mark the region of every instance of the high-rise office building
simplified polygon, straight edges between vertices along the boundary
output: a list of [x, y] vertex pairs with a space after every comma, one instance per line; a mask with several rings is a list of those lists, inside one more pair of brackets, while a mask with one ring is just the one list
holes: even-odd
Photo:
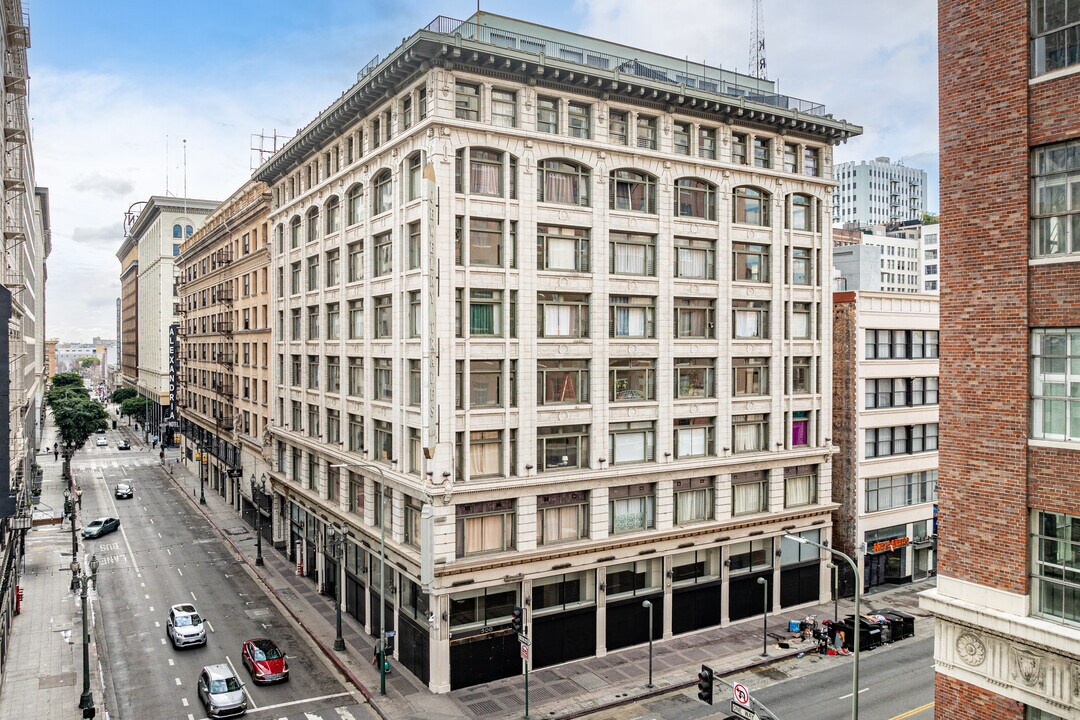
[[833, 221], [839, 223], [853, 223], [863, 227], [921, 219], [927, 208], [926, 184], [927, 180], [925, 171], [893, 162], [887, 157], [878, 157], [871, 161], [851, 161], [836, 164], [835, 177], [838, 184], [833, 191]]

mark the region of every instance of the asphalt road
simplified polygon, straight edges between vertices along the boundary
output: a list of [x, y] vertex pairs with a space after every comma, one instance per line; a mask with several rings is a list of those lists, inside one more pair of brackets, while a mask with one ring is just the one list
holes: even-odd
[[[777, 720], [846, 720], [850, 718], [851, 700], [852, 664], [847, 659], [825, 658], [812, 662], [814, 655], [796, 660], [782, 661], [739, 677], [725, 677], [726, 682], [741, 681], [749, 688], [753, 698], [762, 702]], [[860, 720], [929, 720], [933, 719], [933, 637], [910, 639], [860, 654]], [[717, 720], [735, 717], [730, 712], [731, 689], [718, 682], [714, 692], [714, 703], [711, 707], [697, 699], [697, 687], [673, 691], [642, 701], [634, 702], [595, 714], [596, 720], [694, 720], [706, 718]]]
[[[933, 702], [934, 685], [933, 638], [902, 640], [892, 645], [860, 654], [859, 715], [861, 720], [928, 720], [934, 717]], [[754, 698], [760, 701], [781, 720], [835, 720], [849, 717], [852, 700], [852, 664], [844, 663], [806, 676], [777, 683], [753, 693]]]
[[[107, 514], [121, 518], [121, 530], [99, 539], [83, 541], [85, 553], [97, 555], [99, 561], [98, 584], [101, 612], [98, 622], [99, 653], [103, 661], [112, 718], [203, 718], [205, 714], [194, 685], [203, 665], [229, 663], [245, 683], [249, 699], [248, 716], [274, 718], [353, 705], [360, 700], [325, 659], [280, 612], [189, 499], [161, 470], [156, 451], [116, 451], [119, 434], [110, 430], [107, 449], [90, 444], [77, 454], [72, 468], [83, 490], [82, 523]], [[246, 639], [263, 636], [273, 638], [289, 657], [290, 681], [270, 686], [255, 686], [241, 662], [241, 643]], [[166, 638], [165, 623], [170, 605], [192, 602], [208, 622], [207, 646], [176, 650]], [[130, 482], [134, 488], [133, 500], [115, 500], [112, 489], [117, 482]], [[357, 718], [375, 718], [366, 706], [352, 714]]]

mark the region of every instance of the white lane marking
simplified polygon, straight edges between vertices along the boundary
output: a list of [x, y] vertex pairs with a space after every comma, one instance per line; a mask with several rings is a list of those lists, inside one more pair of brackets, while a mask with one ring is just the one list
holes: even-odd
[[194, 715], [189, 713], [187, 716], [188, 720], [195, 720]]
[[169, 666], [175, 666], [175, 662], [172, 658], [168, 658], [168, 662]]
[[[244, 693], [247, 697], [252, 708], [259, 709], [248, 689], [246, 684], [242, 686]], [[226, 656], [226, 660], [234, 675], [238, 678], [240, 678], [230, 658]]]
[[184, 707], [188, 707], [189, 703], [187, 699], [186, 698], [182, 698], [181, 700]]
[[154, 608], [153, 606], [149, 606], [149, 612], [153, 613], [154, 612]]
[[159, 539], [163, 537], [162, 536], [160, 532], [158, 533]]
[[352, 697], [351, 693], [344, 692], [341, 693], [326, 695], [318, 697], [314, 697], [261, 707], [260, 710], [271, 710], [294, 705], [311, 702], [315, 702], [346, 696]]
[[144, 588], [145, 588], [145, 583], [140, 583], [140, 586]]
[[[849, 693], [839, 698], [841, 700], [849, 698], [851, 698], [853, 694]], [[866, 692], [869, 688], [864, 688], [859, 690], [859, 694]]]
[[180, 568], [177, 568], [178, 573], [182, 576], [183, 574]]
[[[119, 529], [123, 538], [130, 559], [138, 577], [141, 577], [141, 572], [127, 537], [125, 528], [122, 525]], [[114, 499], [111, 494], [107, 494], [107, 500], [112, 509], [113, 517], [119, 517], [119, 513]], [[105, 481], [102, 476], [102, 481]]]
[[163, 646], [166, 642], [167, 641], [163, 638], [161, 638], [160, 641]]
[[150, 600], [150, 596], [147, 594], [144, 594], [144, 599]]
[[153, 525], [154, 521], [153, 518], [150, 518], [150, 521]]
[[193, 601], [198, 602], [196, 597], [194, 593], [192, 592], [190, 593], [193, 599]]
[[154, 621], [155, 627], [159, 628], [160, 626], [160, 622], [158, 621]]
[[181, 684], [181, 680], [178, 676], [176, 679], [175, 677], [175, 684], [178, 686], [182, 685]]
[[211, 632], [216, 632], [211, 623], [207, 620], [208, 621], [205, 621], [208, 627], [210, 628]]

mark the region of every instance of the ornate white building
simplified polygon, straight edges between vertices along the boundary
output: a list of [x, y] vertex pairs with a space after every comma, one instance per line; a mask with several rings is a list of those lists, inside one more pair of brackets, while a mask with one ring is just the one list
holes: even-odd
[[[831, 247], [832, 145], [862, 130], [825, 114], [824, 107], [776, 94], [773, 83], [485, 13], [481, 25], [441, 18], [406, 39], [256, 172], [272, 191], [275, 516], [289, 519], [275, 531], [279, 546], [328, 591], [344, 582], [345, 610], [379, 633], [379, 533], [386, 521], [386, 628], [396, 630], [398, 660], [438, 693], [521, 672], [511, 611], [524, 606], [537, 668], [646, 641], [643, 599], [654, 603], [657, 639], [760, 615], [764, 576], [771, 607], [792, 607], [830, 595], [824, 561], [780, 537], [790, 531], [827, 541], [831, 525]], [[329, 531], [344, 524], [351, 534], [340, 567], [326, 551]], [[435, 520], [420, 522], [428, 505]]]

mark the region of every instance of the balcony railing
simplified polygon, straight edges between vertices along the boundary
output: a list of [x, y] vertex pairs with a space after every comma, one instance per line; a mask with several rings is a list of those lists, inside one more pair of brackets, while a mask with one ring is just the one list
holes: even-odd
[[[681, 69], [646, 63], [634, 58], [620, 57], [596, 50], [517, 33], [500, 28], [438, 16], [423, 29], [430, 32], [458, 36], [462, 39], [539, 55], [600, 70], [616, 70], [625, 75], [630, 75], [651, 81], [685, 87], [706, 93], [731, 98], [738, 98], [783, 109], [795, 110], [818, 116], [825, 116], [824, 105], [761, 89], [755, 85], [753, 78], [744, 77], [742, 82], [732, 72], [696, 63], [688, 63]], [[709, 71], [715, 72], [715, 78], [708, 75]]]

